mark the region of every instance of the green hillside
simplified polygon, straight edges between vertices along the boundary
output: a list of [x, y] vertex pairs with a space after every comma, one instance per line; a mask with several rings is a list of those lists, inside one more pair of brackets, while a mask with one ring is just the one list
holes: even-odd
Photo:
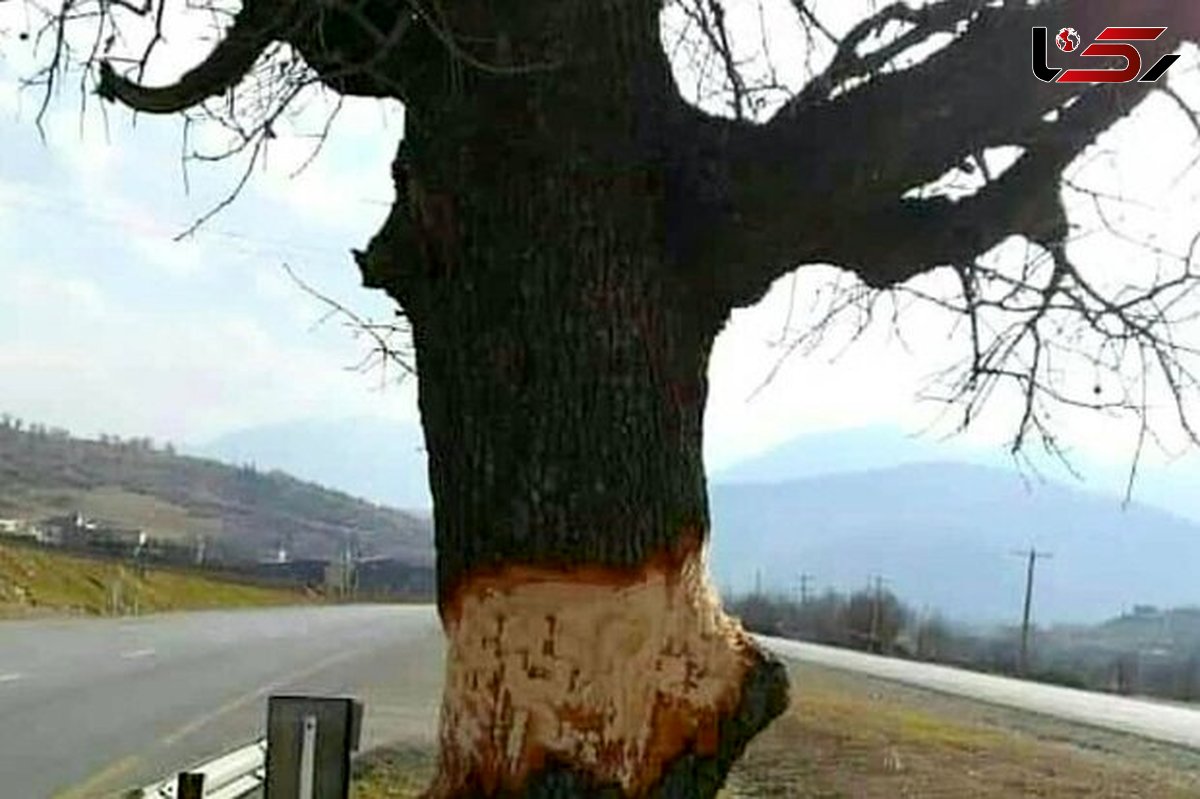
[[23, 618], [41, 614], [102, 615], [142, 614], [167, 611], [299, 604], [315, 601], [314, 597], [299, 590], [237, 583], [211, 576], [155, 568], [142, 573], [121, 563], [100, 561], [36, 548], [0, 543], [0, 619]]
[[23, 424], [0, 416], [0, 519], [37, 519], [74, 512], [122, 526], [139, 528], [156, 538], [192, 541], [203, 535], [214, 549], [239, 557], [262, 557], [286, 540], [293, 558], [326, 557], [336, 555], [349, 536], [357, 540], [363, 554], [394, 557], [421, 564], [433, 562], [429, 521], [411, 514], [374, 504], [277, 472], [265, 472], [177, 454], [170, 447], [156, 447], [148, 440], [89, 440], [71, 436], [67, 431]]

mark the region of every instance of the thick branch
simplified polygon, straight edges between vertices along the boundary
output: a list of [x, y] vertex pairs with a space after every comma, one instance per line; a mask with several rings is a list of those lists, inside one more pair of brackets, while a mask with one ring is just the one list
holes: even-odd
[[[880, 22], [902, 18], [931, 34], [953, 28], [947, 12], [958, 11], [967, 28], [956, 40], [914, 67], [889, 73], [871, 72], [868, 81], [854, 89], [834, 78], [802, 93], [765, 126], [709, 118], [698, 127], [710, 192], [718, 197], [705, 230], [703, 250], [711, 254], [700, 279], [720, 291], [731, 307], [756, 301], [775, 278], [806, 262], [837, 263], [853, 270], [871, 286], [890, 286], [935, 267], [963, 262], [1014, 233], [1042, 242], [1065, 233], [1057, 200], [1061, 170], [1104, 131], [1144, 99], [1153, 84], [1045, 84], [1030, 71], [1030, 33], [1033, 26], [1076, 26], [1086, 42], [1108, 24], [1169, 26], [1166, 34], [1154, 43], [1138, 43], [1147, 67], [1186, 40], [1200, 39], [1200, 17], [1191, 6], [1162, 0], [1137, 4], [1136, 10], [1120, 0], [1060, 0], [1033, 6], [986, 7], [963, 0], [946, 0], [908, 17], [891, 6], [880, 12]], [[904, 199], [909, 190], [924, 186], [991, 147], [1021, 145], [1027, 152], [1010, 171], [965, 201]], [[855, 60], [847, 54], [840, 69], [860, 81], [871, 56]], [[902, 38], [915, 41], [912, 29]]]
[[109, 62], [100, 64], [99, 96], [107, 100], [116, 100], [138, 111], [161, 114], [177, 113], [196, 106], [208, 99], [222, 94], [235, 87], [252, 68], [263, 51], [280, 36], [293, 19], [292, 4], [259, 1], [246, 3], [236, 16], [225, 36], [202, 63], [186, 73], [173, 85], [158, 87], [146, 87], [117, 74]]
[[891, 207], [871, 208], [848, 225], [831, 224], [826, 253], [828, 260], [854, 270], [868, 285], [880, 288], [897, 285], [918, 274], [939, 266], [969, 263], [1010, 236], [1019, 235], [1049, 247], [1063, 241], [1068, 233], [1065, 213], [1060, 200], [1059, 176], [1072, 160], [1102, 132], [1129, 111], [1129, 102], [1139, 100], [1149, 91], [1147, 83], [1130, 90], [1117, 90], [1110, 85], [1095, 87], [1037, 136], [1026, 140], [1027, 152], [1003, 175], [969, 198], [953, 201], [941, 197], [902, 200]]

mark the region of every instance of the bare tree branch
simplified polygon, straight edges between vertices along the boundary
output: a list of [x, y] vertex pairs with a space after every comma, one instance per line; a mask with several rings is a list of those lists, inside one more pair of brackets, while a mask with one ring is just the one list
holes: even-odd
[[340, 318], [343, 324], [355, 338], [365, 338], [369, 346], [361, 360], [351, 366], [351, 370], [364, 373], [378, 371], [382, 382], [387, 382], [390, 367], [400, 368], [400, 381], [415, 375], [415, 360], [411, 342], [411, 332], [403, 313], [397, 309], [395, 321], [379, 322], [362, 316], [344, 304], [317, 289], [301, 278], [289, 264], [284, 263], [282, 267], [290, 279], [303, 291], [327, 307], [327, 312], [317, 323], [322, 324], [334, 318]]
[[106, 100], [118, 101], [135, 110], [158, 114], [176, 113], [187, 110], [212, 97], [221, 95], [231, 90], [243, 79], [266, 49], [293, 21], [289, 5], [261, 0], [253, 0], [244, 6], [223, 38], [203, 62], [182, 76], [174, 85], [159, 87], [146, 87], [117, 74], [109, 61], [101, 62], [97, 93]]

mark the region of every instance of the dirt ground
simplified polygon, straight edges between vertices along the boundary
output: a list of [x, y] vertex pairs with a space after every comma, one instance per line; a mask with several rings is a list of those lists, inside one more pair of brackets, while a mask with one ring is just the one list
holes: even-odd
[[[900, 799], [905, 797], [938, 799], [1032, 797], [1120, 799], [1200, 799], [1200, 753], [1140, 739], [849, 674], [806, 665], [792, 666], [793, 694], [790, 710], [754, 741], [734, 770], [721, 798], [792, 797], [799, 799]], [[433, 770], [433, 751], [426, 745], [407, 745], [368, 752], [358, 761], [353, 799], [405, 799], [418, 796]]]

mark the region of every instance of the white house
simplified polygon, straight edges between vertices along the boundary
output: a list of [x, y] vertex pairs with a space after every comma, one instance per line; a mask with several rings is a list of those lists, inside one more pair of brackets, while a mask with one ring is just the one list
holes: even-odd
[[0, 534], [39, 538], [39, 531], [36, 525], [26, 519], [22, 519], [0, 518]]

